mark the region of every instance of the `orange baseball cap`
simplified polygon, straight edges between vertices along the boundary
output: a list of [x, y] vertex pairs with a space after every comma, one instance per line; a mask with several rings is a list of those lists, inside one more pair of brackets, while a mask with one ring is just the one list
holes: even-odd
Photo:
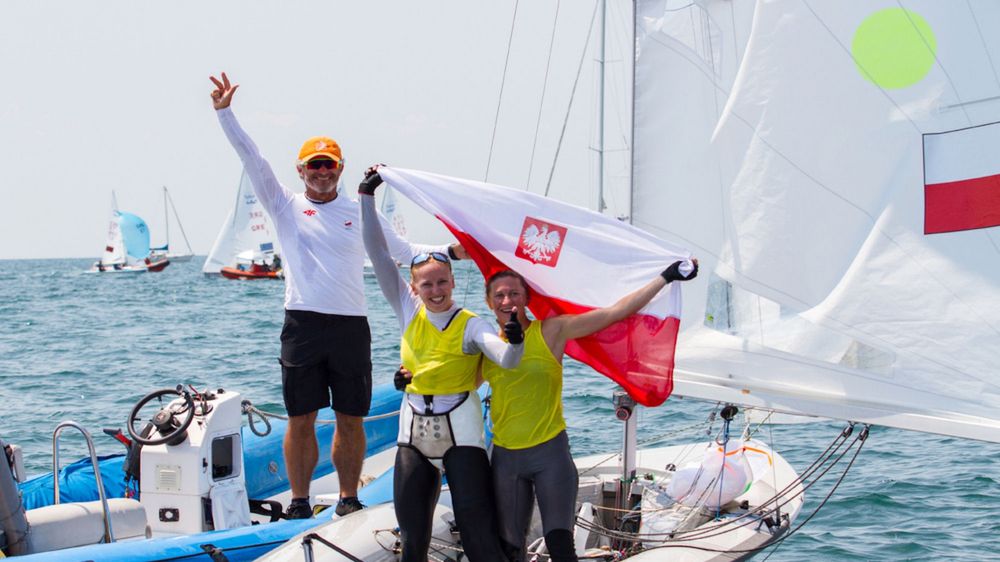
[[303, 145], [299, 153], [298, 159], [300, 163], [304, 163], [314, 158], [322, 156], [330, 158], [343, 165], [343, 160], [341, 150], [337, 142], [328, 137], [320, 136], [308, 139]]

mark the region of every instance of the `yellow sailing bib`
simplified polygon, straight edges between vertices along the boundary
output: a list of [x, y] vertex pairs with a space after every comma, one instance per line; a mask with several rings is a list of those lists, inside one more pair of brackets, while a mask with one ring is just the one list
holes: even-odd
[[406, 392], [411, 393], [435, 395], [474, 391], [477, 370], [482, 354], [469, 355], [461, 351], [466, 324], [475, 315], [465, 309], [460, 310], [443, 332], [439, 330], [427, 319], [425, 306], [421, 306], [417, 313], [403, 334], [400, 352], [402, 364], [413, 373], [412, 381], [406, 388]]
[[494, 443], [507, 449], [523, 449], [546, 442], [564, 430], [566, 426], [562, 411], [562, 366], [553, 356], [542, 336], [540, 321], [534, 320], [525, 332], [525, 351], [519, 366], [514, 369], [503, 369], [491, 361], [483, 360], [483, 377], [489, 381], [492, 388], [490, 412], [493, 425]]

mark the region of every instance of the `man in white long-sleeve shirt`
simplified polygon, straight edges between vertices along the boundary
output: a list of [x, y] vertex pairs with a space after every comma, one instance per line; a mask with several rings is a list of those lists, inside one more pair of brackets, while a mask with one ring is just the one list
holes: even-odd
[[[318, 410], [331, 405], [337, 416], [332, 455], [340, 483], [340, 500], [335, 511], [341, 516], [363, 508], [356, 496], [366, 445], [362, 419], [368, 414], [371, 398], [371, 344], [363, 286], [364, 249], [361, 235], [360, 212], [358, 202], [338, 195], [337, 187], [345, 164], [339, 145], [328, 137], [312, 137], [302, 146], [296, 168], [305, 185], [305, 194], [294, 193], [279, 183], [270, 166], [228, 108], [238, 85], [232, 84], [224, 72], [220, 78], [210, 77], [215, 86], [211, 96], [224, 132], [241, 159], [255, 193], [275, 224], [283, 255], [285, 282], [285, 320], [281, 335], [282, 389], [290, 421], [284, 440], [284, 452], [292, 498], [285, 515], [290, 518], [310, 518], [309, 485], [319, 456], [314, 426]], [[382, 216], [382, 226], [395, 260], [408, 264], [414, 255], [428, 250], [464, 254], [459, 247], [412, 246], [401, 238]]]

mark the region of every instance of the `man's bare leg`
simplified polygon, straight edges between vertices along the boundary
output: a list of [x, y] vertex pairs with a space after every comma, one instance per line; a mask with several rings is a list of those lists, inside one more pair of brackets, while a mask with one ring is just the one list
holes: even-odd
[[363, 426], [363, 418], [358, 416], [352, 416], [336, 411], [336, 425], [333, 443], [332, 460], [338, 474], [340, 489], [340, 497], [348, 497], [357, 496], [358, 486], [363, 464], [366, 447], [366, 438]]
[[318, 445], [315, 432], [315, 422], [318, 412], [314, 411], [305, 415], [289, 417], [288, 425], [283, 444], [284, 455], [289, 482], [293, 498], [308, 498], [312, 474], [318, 461]]

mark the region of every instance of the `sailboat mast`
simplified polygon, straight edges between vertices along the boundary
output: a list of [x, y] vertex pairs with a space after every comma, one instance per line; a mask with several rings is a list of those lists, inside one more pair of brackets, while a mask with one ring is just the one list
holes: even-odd
[[629, 142], [628, 146], [630, 153], [628, 159], [629, 187], [628, 191], [629, 197], [628, 205], [629, 207], [628, 220], [629, 224], [633, 224], [634, 210], [634, 199], [633, 195], [634, 189], [634, 149], [635, 127], [635, 61], [637, 29], [637, 15], [638, 5], [637, 0], [632, 0], [632, 28], [631, 47], [628, 52], [631, 85], [630, 106], [629, 110], [631, 115], [629, 131]]
[[[165, 201], [168, 201], [171, 209], [178, 223], [178, 227], [181, 233], [186, 246], [188, 254], [193, 254], [193, 251], [187, 238], [175, 206], [165, 185], [164, 187]], [[167, 241], [169, 245], [169, 230], [168, 232]]]
[[168, 253], [169, 251], [170, 242], [169, 229], [169, 220], [168, 199], [168, 195], [166, 186], [163, 186], [163, 195], [164, 201], [163, 205], [164, 211], [165, 238], [165, 242]]
[[604, 201], [604, 165], [605, 143], [605, 81], [606, 59], [606, 33], [607, 5], [606, 0], [601, 0], [600, 40], [599, 65], [599, 90], [597, 135], [598, 139], [597, 156], [597, 200], [595, 210], [602, 214], [605, 208]]
[[235, 202], [234, 201], [233, 220], [231, 226], [231, 230], [235, 231], [240, 210], [240, 201], [243, 194], [243, 183], [246, 178], [245, 167], [241, 172], [240, 184], [237, 190]]

